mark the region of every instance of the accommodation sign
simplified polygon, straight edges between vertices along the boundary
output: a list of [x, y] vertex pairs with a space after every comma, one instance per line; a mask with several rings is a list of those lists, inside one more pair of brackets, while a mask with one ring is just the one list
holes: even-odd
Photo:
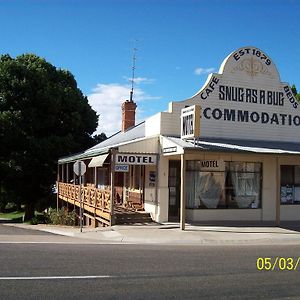
[[115, 163], [125, 165], [123, 164], [130, 165], [155, 165], [157, 160], [157, 159], [156, 155], [142, 154], [137, 154], [123, 153], [119, 153], [116, 155], [116, 159]]
[[195, 105], [181, 109], [181, 137], [182, 139], [191, 138], [198, 138], [200, 135], [200, 106], [198, 105]]
[[262, 125], [266, 124], [273, 125], [277, 125], [281, 127], [300, 127], [300, 115], [297, 109], [299, 105], [288, 84], [281, 82], [278, 72], [274, 64], [269, 57], [262, 51], [253, 47], [245, 47], [239, 49], [231, 54], [222, 64], [220, 74], [212, 74], [207, 84], [199, 93], [201, 101], [205, 101], [205, 104], [201, 103], [203, 119], [210, 120], [211, 122], [220, 121], [224, 121], [224, 126], [228, 122], [248, 123], [250, 125]]
[[[267, 124], [285, 126], [300, 126], [300, 115], [292, 113], [294, 109], [297, 109], [299, 104], [292, 93], [289, 86], [285, 85], [281, 91], [277, 91], [258, 89], [248, 88], [237, 86], [219, 85], [217, 80], [214, 76], [211, 81], [215, 83], [214, 88], [216, 91], [217, 98], [220, 102], [220, 106], [216, 107], [208, 106], [202, 110], [202, 115], [205, 119], [218, 120], [233, 122]], [[224, 108], [221, 102], [241, 104], [247, 103], [249, 108], [250, 109]], [[280, 108], [288, 105], [292, 110], [289, 114], [284, 110]], [[200, 98], [204, 96], [207, 98], [209, 94], [205, 91], [200, 94]], [[259, 110], [257, 105], [262, 106]], [[286, 99], [289, 101], [284, 101]]]
[[200, 165], [198, 166], [201, 171], [224, 171], [225, 169], [225, 164], [223, 160], [201, 160], [196, 162]]

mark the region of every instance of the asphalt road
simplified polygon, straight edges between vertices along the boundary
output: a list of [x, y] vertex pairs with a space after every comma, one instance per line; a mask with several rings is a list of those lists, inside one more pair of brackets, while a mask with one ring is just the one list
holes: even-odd
[[[46, 233], [36, 232], [34, 238], [31, 231], [4, 226], [0, 225], [0, 238], [6, 242], [0, 243], [0, 299], [153, 299], [300, 299], [300, 264], [296, 271], [280, 271], [277, 266], [273, 271], [261, 271], [257, 270], [256, 262], [258, 257], [271, 257], [274, 263], [276, 257], [292, 257], [296, 259], [300, 256], [300, 246], [202, 246], [136, 245], [111, 245], [79, 244], [83, 241], [73, 239], [73, 244], [70, 244], [70, 238], [66, 238], [66, 243], [59, 237], [55, 243], [55, 235]], [[15, 240], [15, 235], [22, 236], [22, 243], [10, 243], [9, 239]], [[48, 243], [38, 243], [42, 235], [52, 240]], [[30, 236], [30, 244], [23, 240]]]

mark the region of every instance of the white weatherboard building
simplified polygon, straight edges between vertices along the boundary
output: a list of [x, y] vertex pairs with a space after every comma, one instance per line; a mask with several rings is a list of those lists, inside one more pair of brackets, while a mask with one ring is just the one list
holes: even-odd
[[[276, 222], [294, 220], [300, 220], [300, 109], [288, 83], [282, 82], [275, 64], [267, 54], [255, 47], [242, 47], [229, 55], [222, 64], [218, 73], [210, 74], [206, 82], [197, 94], [190, 98], [179, 102], [170, 102], [168, 111], [157, 113], [139, 125], [124, 129], [107, 140], [82, 153], [59, 160], [59, 181], [67, 182], [66, 174], [70, 174], [69, 167], [78, 159], [86, 161], [89, 172], [84, 182], [94, 184], [96, 188], [104, 188], [110, 186], [113, 203], [117, 200], [119, 204], [138, 203], [139, 207], [150, 213], [153, 219], [159, 222], [180, 219], [182, 228], [185, 221], [269, 221]], [[126, 101], [123, 106], [123, 124], [134, 117], [135, 103]]]

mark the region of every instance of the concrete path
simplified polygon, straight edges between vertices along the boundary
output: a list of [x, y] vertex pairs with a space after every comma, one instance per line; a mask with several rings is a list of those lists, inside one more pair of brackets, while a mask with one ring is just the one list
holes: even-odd
[[155, 223], [146, 225], [118, 225], [110, 227], [100, 228], [96, 228], [84, 227], [82, 232], [76, 227], [72, 227], [52, 225], [5, 224], [8, 226], [12, 226], [29, 229], [43, 231], [65, 236], [74, 237], [106, 244], [169, 244], [208, 245], [243, 245], [248, 244], [252, 245], [285, 244], [293, 244], [300, 245], [300, 224], [294, 223], [284, 227], [264, 226], [252, 224], [250, 226], [232, 225], [213, 226], [200, 224], [196, 225], [187, 224], [185, 231], [180, 230], [178, 223], [170, 223], [158, 224]]

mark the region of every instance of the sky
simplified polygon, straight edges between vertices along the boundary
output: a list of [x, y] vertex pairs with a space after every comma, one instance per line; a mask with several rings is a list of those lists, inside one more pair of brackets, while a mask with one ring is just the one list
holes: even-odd
[[275, 64], [283, 81], [296, 86], [300, 91], [300, 40], [299, 36], [300, 0], [159, 0], [4, 0], [0, 0], [0, 54], [9, 54], [13, 57], [26, 53], [33, 53], [42, 57], [58, 68], [67, 69], [75, 76], [78, 86], [88, 98], [91, 106], [99, 114], [99, 125], [96, 133], [105, 132], [108, 136], [121, 129], [121, 103], [128, 99], [131, 86], [133, 48], [136, 48], [134, 96], [134, 100], [137, 104], [137, 123], [158, 112], [167, 110], [169, 101], [180, 101], [191, 97], [201, 89], [209, 73], [218, 71], [221, 64], [228, 54], [241, 47], [254, 46], [267, 53]]

